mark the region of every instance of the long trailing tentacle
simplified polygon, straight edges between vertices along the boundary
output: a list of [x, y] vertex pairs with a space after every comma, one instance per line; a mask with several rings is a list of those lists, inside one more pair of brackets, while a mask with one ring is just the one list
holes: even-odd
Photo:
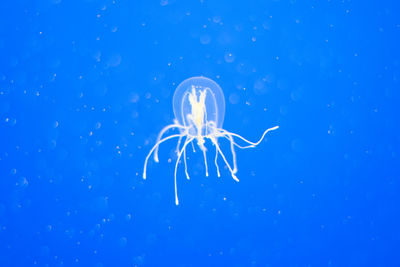
[[191, 143], [193, 151], [194, 154], [196, 151], [193, 143]]
[[195, 139], [192, 137], [186, 139], [184, 144], [181, 150], [179, 151], [177, 160], [175, 166], [174, 177], [175, 195], [175, 204], [178, 205], [179, 205], [179, 202], [177, 192], [177, 180], [176, 178], [177, 174], [177, 170], [180, 159], [183, 152], [184, 151], [185, 151], [187, 145]]
[[255, 147], [256, 146], [261, 143], [261, 142], [264, 138], [267, 132], [268, 133], [270, 131], [275, 130], [279, 128], [279, 126], [275, 126], [275, 127], [270, 128], [265, 131], [264, 132], [260, 139], [256, 142], [252, 142], [239, 135], [235, 133], [230, 132], [226, 130], [218, 128], [219, 131], [224, 134], [228, 136], [233, 136], [238, 138], [249, 144], [251, 145], [242, 147], [238, 145], [235, 143], [238, 147], [243, 148]]
[[[183, 153], [184, 162], [185, 166], [185, 173], [188, 180], [190, 180], [190, 177], [187, 170], [187, 163], [186, 154], [186, 150], [184, 150]], [[180, 137], [178, 141], [178, 143], [176, 149], [176, 153], [178, 156], [180, 149], [180, 145], [183, 138], [186, 137], [186, 139], [188, 138], [186, 134], [185, 136]]]
[[162, 143], [170, 139], [178, 137], [182, 137], [182, 134], [176, 134], [164, 138], [158, 141], [152, 148], [146, 157], [144, 165], [143, 175], [143, 179], [146, 179], [146, 172], [148, 160], [151, 155], [156, 148]]
[[228, 139], [230, 140], [230, 144], [231, 150], [233, 161], [233, 168], [234, 166], [233, 170], [235, 174], [237, 172], [237, 168], [236, 155], [234, 147], [234, 141], [232, 137], [233, 136], [228, 135]]
[[232, 176], [235, 181], [239, 182], [239, 180], [236, 176], [235, 173], [226, 159], [225, 155], [223, 153], [219, 147], [219, 146], [216, 140], [214, 140], [216, 139], [212, 137], [210, 138], [212, 142], [216, 147], [216, 148], [223, 159], [225, 163], [230, 171]]
[[[176, 124], [171, 124], [166, 126], [162, 129], [158, 135], [157, 140], [157, 142], [159, 142], [164, 134], [166, 132], [171, 129], [176, 128], [181, 129], [179, 130], [183, 130], [187, 129], [183, 126], [175, 123]], [[158, 155], [158, 147], [157, 147], [154, 154], [154, 160], [157, 162], [159, 162]]]
[[206, 172], [206, 177], [210, 176], [209, 175], [208, 172], [208, 168], [206, 156], [206, 149], [204, 149], [206, 148], [202, 149], [203, 153], [205, 168]]
[[216, 149], [216, 153], [214, 162], [217, 169], [217, 174], [219, 178], [220, 176], [219, 167], [217, 161], [219, 151], [219, 147], [217, 139], [219, 137], [225, 137], [231, 141], [231, 151], [233, 158], [233, 163], [234, 167], [232, 171], [235, 173], [237, 172], [236, 154], [234, 148], [234, 141], [232, 137], [227, 135], [226, 133], [221, 133], [221, 131], [216, 128], [216, 126], [215, 122], [211, 121], [207, 121], [206, 126], [211, 128], [211, 133], [207, 130], [206, 134], [207, 133], [206, 137], [212, 140], [212, 143], [215, 145]]
[[[218, 157], [218, 150], [216, 146], [215, 145], [214, 143], [216, 153], [215, 156], [215, 160], [214, 162], [217, 170], [217, 174], [219, 178], [220, 177], [220, 173], [219, 168], [217, 161]], [[217, 140], [214, 141], [217, 142]]]
[[181, 141], [183, 137], [180, 137], [178, 140], [176, 150], [176, 154], [180, 153], [179, 152], [179, 148], [181, 143]]
[[235, 146], [241, 149], [253, 148], [255, 147], [254, 145], [242, 146], [238, 144], [233, 140], [232, 136], [231, 136], [227, 133], [221, 132], [219, 136], [225, 138], [231, 142], [231, 146], [233, 144]]
[[186, 150], [187, 149], [183, 150], [183, 155], [184, 159], [185, 171], [186, 177], [189, 181], [190, 179], [187, 169], [187, 163], [186, 154]]

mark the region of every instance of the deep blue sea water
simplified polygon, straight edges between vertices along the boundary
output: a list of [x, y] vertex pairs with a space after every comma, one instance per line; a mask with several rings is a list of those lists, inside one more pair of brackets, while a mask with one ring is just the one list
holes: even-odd
[[[171, 0], [152, 1], [126, 0], [17, 0], [0, 2], [0, 266], [368, 266], [400, 266], [400, 129], [399, 125], [400, 77], [400, 5], [398, 1], [276, 0], [254, 1], [201, 0], [195, 1]], [[184, 80], [195, 75], [208, 77], [220, 84], [225, 96], [226, 107], [223, 128], [255, 142], [268, 127], [281, 126], [255, 148], [237, 151], [239, 183], [234, 181], [220, 157], [220, 179], [213, 164], [215, 148], [207, 142], [209, 174], [206, 178], [202, 152], [197, 148], [194, 154], [190, 145], [187, 152], [190, 181], [186, 179], [182, 161], [178, 170], [179, 207], [174, 202], [174, 172], [176, 140], [166, 142], [160, 146], [160, 162], [149, 161], [146, 180], [142, 179], [144, 159], [156, 141], [159, 131], [174, 120], [172, 97], [177, 86]], [[220, 139], [221, 148], [231, 163], [229, 141]]]

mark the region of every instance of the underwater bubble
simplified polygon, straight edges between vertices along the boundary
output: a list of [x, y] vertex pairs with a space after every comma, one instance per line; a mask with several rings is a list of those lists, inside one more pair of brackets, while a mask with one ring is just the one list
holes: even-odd
[[267, 87], [264, 80], [263, 79], [259, 79], [255, 81], [254, 86], [254, 91], [256, 95], [264, 95], [267, 91]]
[[125, 237], [121, 237], [118, 242], [119, 246], [121, 247], [125, 247], [127, 244], [127, 238]]
[[225, 58], [225, 62], [230, 63], [234, 62], [235, 58], [235, 57], [231, 52], [227, 52], [226, 54], [225, 52], [224, 60]]
[[5, 123], [10, 126], [15, 126], [16, 122], [16, 120], [17, 119], [8, 117], [4, 119]]
[[20, 177], [16, 183], [16, 187], [17, 186], [21, 188], [26, 188], [29, 184], [29, 183], [26, 177]]
[[205, 34], [204, 34], [200, 36], [200, 43], [204, 45], [209, 44], [211, 41], [211, 37], [209, 35]]
[[137, 93], [132, 93], [130, 96], [130, 102], [135, 103], [137, 103], [138, 102], [140, 97], [139, 96]]
[[213, 22], [216, 23], [220, 23], [221, 21], [221, 17], [219, 16], [214, 16], [213, 18]]
[[233, 94], [230, 94], [229, 98], [229, 102], [232, 104], [238, 104], [240, 100], [240, 96], [236, 93], [231, 93]]
[[119, 66], [121, 62], [122, 59], [120, 54], [115, 54], [111, 56], [108, 61], [108, 66], [115, 67]]

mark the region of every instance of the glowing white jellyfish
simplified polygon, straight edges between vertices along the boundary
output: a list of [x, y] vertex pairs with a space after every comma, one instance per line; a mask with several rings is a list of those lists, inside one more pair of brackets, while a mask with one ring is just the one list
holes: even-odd
[[[146, 179], [146, 172], [148, 160], [154, 151], [154, 160], [159, 163], [158, 154], [158, 149], [160, 144], [170, 139], [178, 138], [178, 142], [176, 150], [177, 156], [177, 160], [175, 164], [174, 178], [175, 190], [175, 204], [179, 205], [177, 190], [177, 171], [180, 160], [183, 154], [186, 178], [190, 179], [187, 169], [186, 154], [186, 147], [191, 143], [194, 149], [193, 141], [195, 141], [202, 152], [203, 152], [206, 176], [208, 176], [208, 167], [207, 163], [205, 142], [208, 138], [215, 147], [215, 157], [214, 161], [216, 168], [218, 177], [220, 177], [218, 162], [218, 155], [220, 155], [228, 168], [234, 180], [239, 181], [236, 176], [237, 168], [235, 146], [242, 149], [255, 147], [262, 141], [267, 132], [278, 129], [279, 125], [266, 130], [257, 142], [251, 142], [239, 135], [228, 131], [222, 128], [225, 110], [225, 102], [223, 93], [219, 85], [212, 80], [204, 77], [192, 77], [182, 82], [177, 88], [173, 97], [173, 107], [175, 118], [174, 123], [166, 126], [161, 131], [158, 136], [157, 141], [150, 151], [145, 160], [143, 174], [143, 178]], [[226, 139], [230, 142], [230, 146], [233, 162], [233, 167], [228, 162], [224, 154], [221, 150], [218, 141], [221, 137]], [[178, 129], [179, 133], [170, 135], [163, 138], [163, 136], [169, 129]], [[234, 138], [238, 138], [245, 142], [247, 146], [242, 146], [236, 143]]]

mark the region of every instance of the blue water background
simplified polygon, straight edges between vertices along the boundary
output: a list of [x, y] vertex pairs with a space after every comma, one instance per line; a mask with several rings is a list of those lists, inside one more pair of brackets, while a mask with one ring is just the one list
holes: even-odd
[[[399, 1], [226, 1], [206, 0], [202, 1], [54, 0], [30, 1], [17, 0], [0, 2], [0, 266], [400, 266], [399, 150], [400, 6]], [[186, 180], [182, 163], [178, 171], [179, 207], [175, 206], [173, 177], [176, 140], [163, 144], [160, 150], [160, 163], [149, 162], [147, 181], [141, 178], [144, 160], [162, 127], [173, 122], [172, 97], [176, 86], [187, 78], [201, 75], [214, 79], [224, 91], [226, 103], [224, 128], [256, 141], [266, 128], [279, 125], [256, 149], [237, 150], [239, 183], [234, 181], [220, 158], [221, 178], [217, 178], [213, 163], [214, 148], [208, 143], [210, 176], [206, 179], [202, 155], [188, 150], [188, 165], [191, 181]], [[221, 140], [221, 145], [230, 161], [229, 143]]]

